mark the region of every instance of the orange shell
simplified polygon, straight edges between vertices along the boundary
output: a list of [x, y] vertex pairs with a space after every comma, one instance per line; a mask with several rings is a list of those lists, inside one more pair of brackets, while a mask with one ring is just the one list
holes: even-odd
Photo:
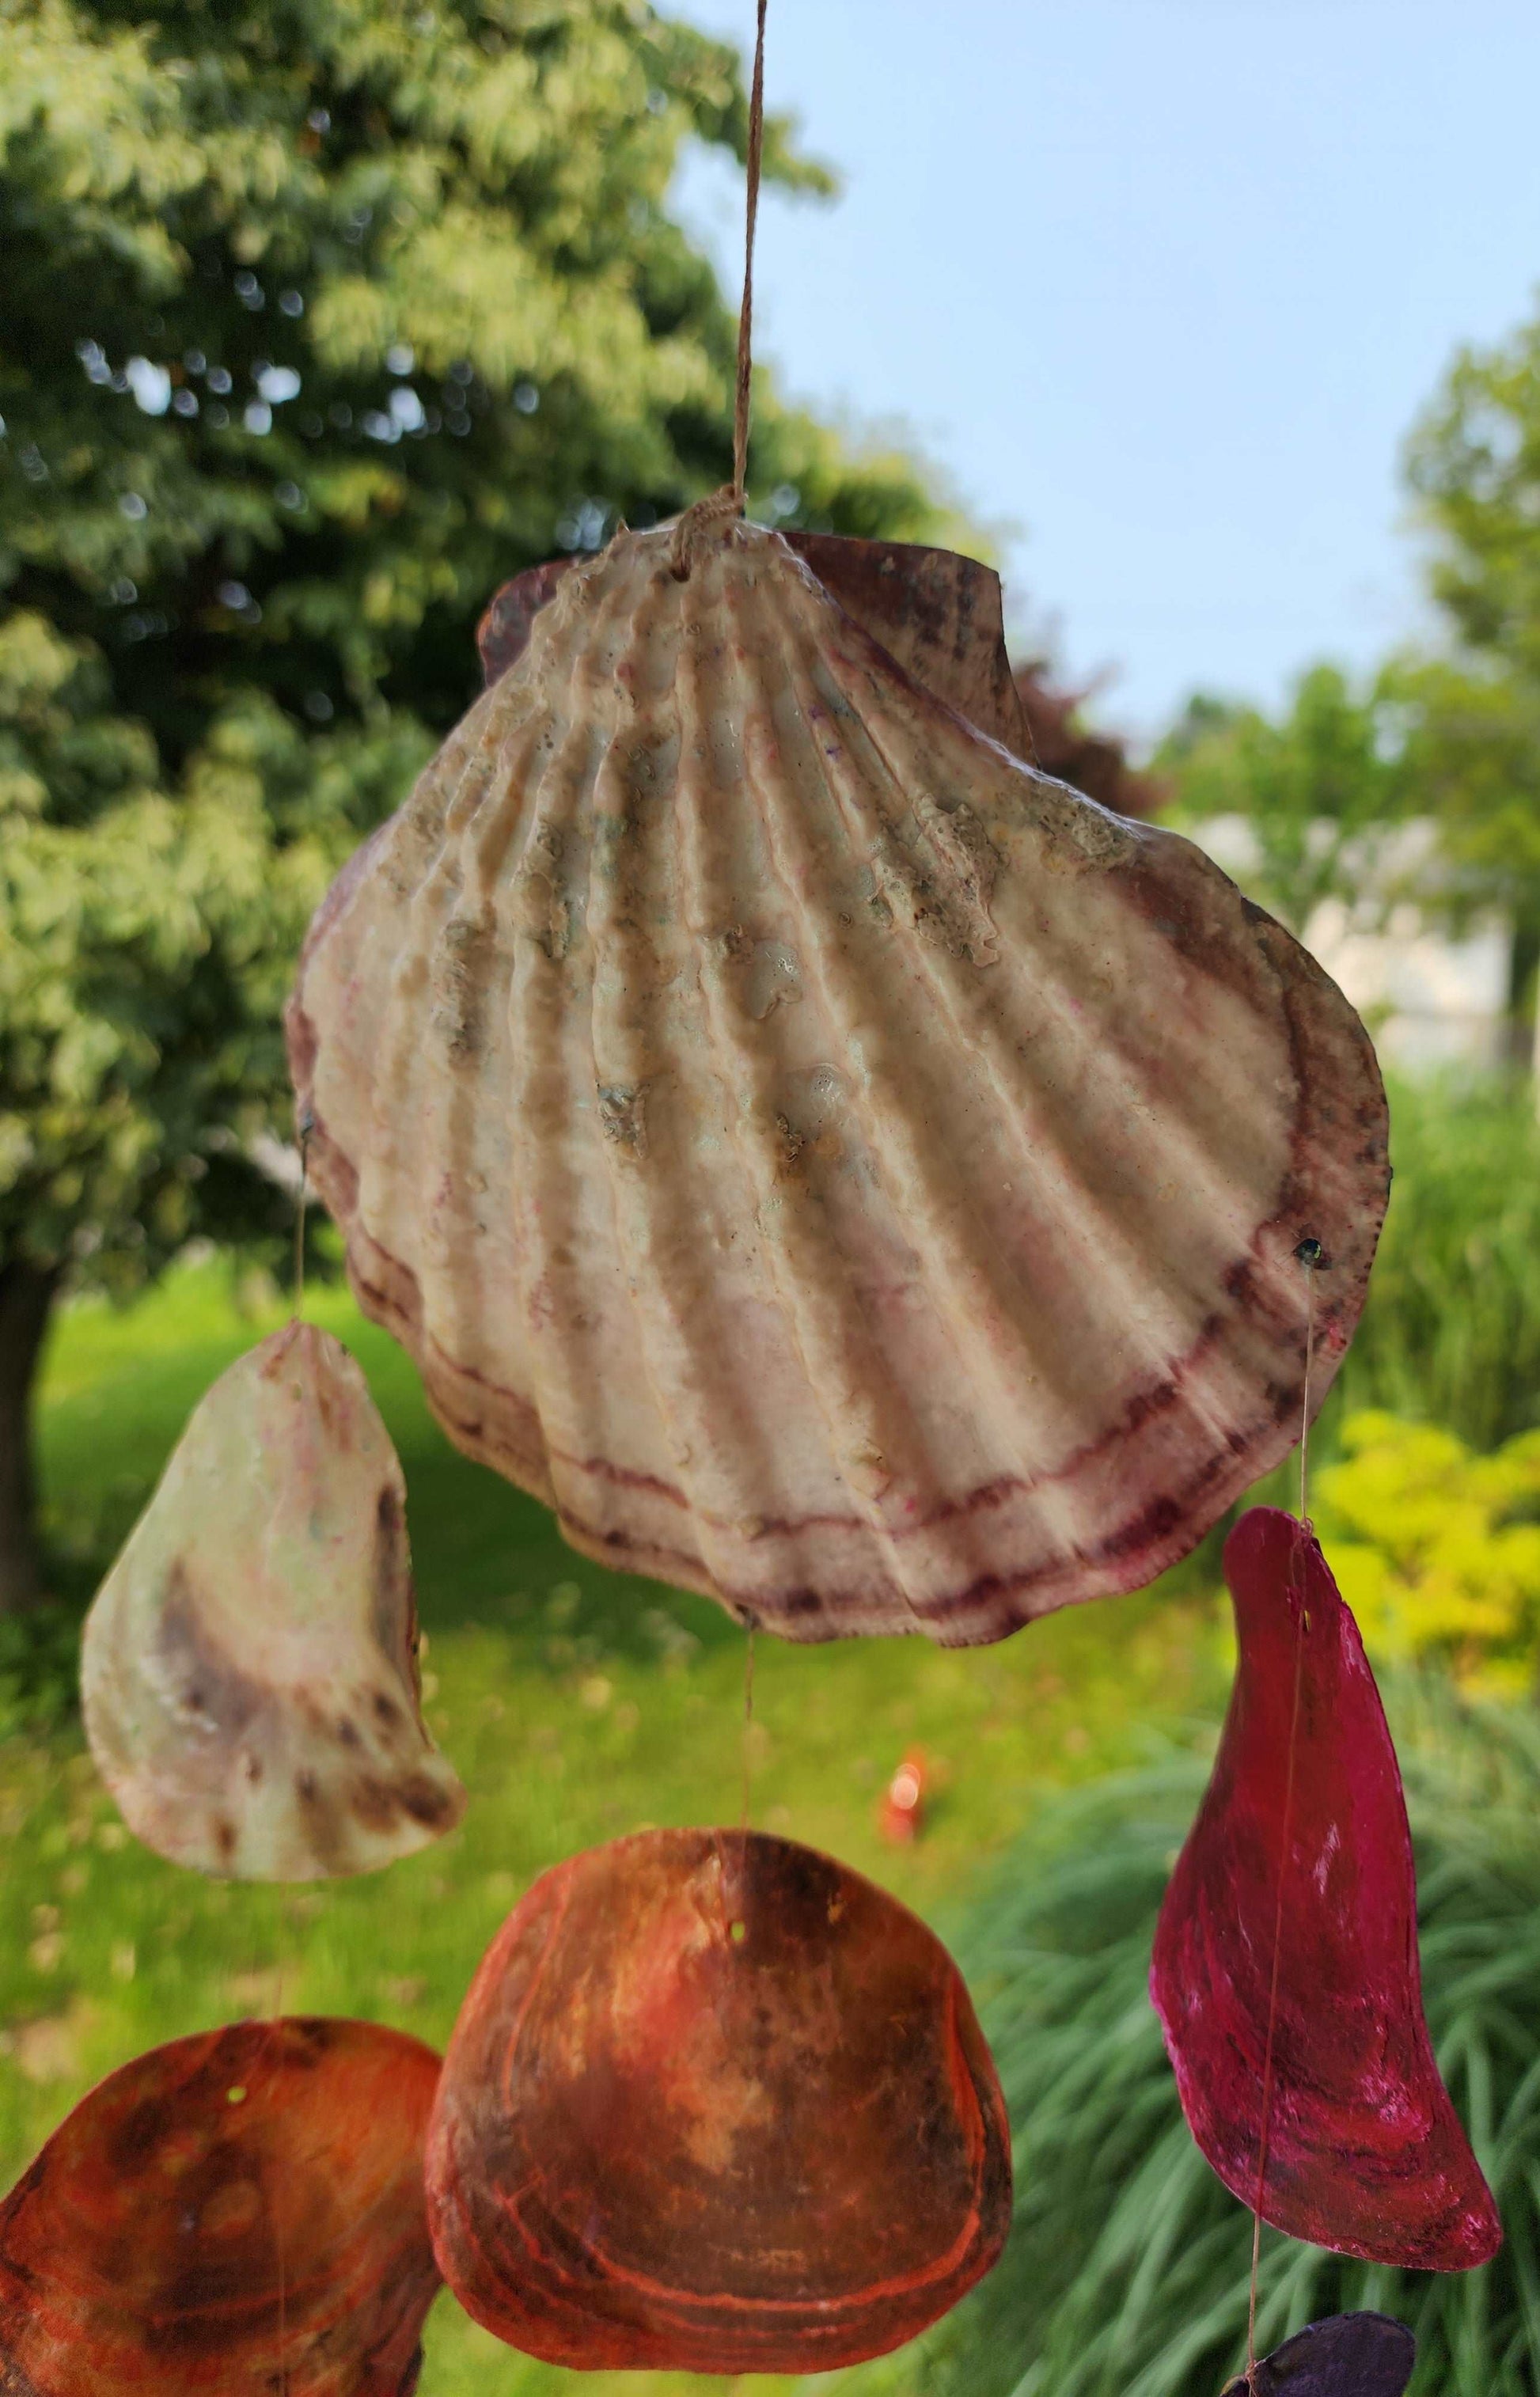
[[498, 2337], [533, 2355], [579, 2369], [648, 2368], [720, 2373], [824, 2371], [889, 2350], [945, 2312], [997, 2260], [1011, 2213], [1009, 2127], [996, 2073], [958, 1972], [931, 1931], [874, 1884], [814, 1851], [769, 1836], [724, 1829], [646, 1832], [577, 1856], [540, 1879], [510, 1917], [483, 1962], [454, 2029], [429, 2136], [430, 2217], [440, 2267], [462, 2306]]
[[342, 2020], [289, 2018], [235, 2025], [155, 2049], [114, 2072], [73, 2110], [0, 2207], [0, 2392], [20, 2397], [267, 2397], [280, 2383], [288, 2397], [408, 2397], [417, 2378], [422, 2328], [438, 2284], [424, 2217], [422, 2149], [440, 2060], [415, 2039], [374, 2025]]

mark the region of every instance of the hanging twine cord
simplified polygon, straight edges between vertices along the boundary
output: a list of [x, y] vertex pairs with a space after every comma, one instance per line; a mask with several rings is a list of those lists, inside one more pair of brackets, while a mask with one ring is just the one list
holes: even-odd
[[[301, 1319], [304, 1291], [305, 1235], [308, 1195], [308, 1152], [315, 1118], [307, 1105], [298, 1121], [300, 1172], [294, 1237], [292, 1319], [297, 1323]], [[283, 2397], [289, 2388], [288, 2355], [288, 2276], [281, 2215], [281, 2193], [274, 2200], [274, 2227], [277, 2287], [276, 2366], [271, 2385]], [[278, 2060], [275, 2069], [281, 2071], [284, 1967], [281, 1959], [275, 1966], [274, 1992], [270, 2020]]]
[[299, 1124], [300, 1177], [297, 1204], [294, 1248], [293, 1288], [293, 1316], [296, 1320], [301, 1316], [304, 1290], [304, 1240], [308, 1189], [307, 1167], [309, 1144], [314, 1126], [314, 1118], [307, 1107]]
[[[275, 2385], [279, 2397], [288, 2397], [289, 2383], [288, 2350], [288, 2282], [280, 2193], [274, 2205], [274, 2219], [278, 2305], [278, 2374]], [[279, 2070], [282, 2058], [283, 1988], [283, 1966], [281, 1962], [275, 1966], [273, 2008], [273, 2025], [279, 2054]]]
[[751, 409], [753, 269], [763, 142], [763, 87], [765, 30], [768, 0], [757, 0], [756, 47], [753, 72], [748, 137], [744, 270], [738, 332], [734, 428], [734, 461], [733, 493], [740, 514], [744, 502]]
[[[1271, 1968], [1262, 2082], [1258, 2168], [1252, 2209], [1253, 2217], [1248, 2306], [1246, 2390], [1254, 2391], [1256, 2322], [1264, 2198], [1269, 2152], [1274, 2077], [1274, 2052], [1283, 1933], [1284, 1879], [1291, 1849], [1295, 1781], [1297, 1737], [1303, 1682], [1304, 1641], [1307, 1617], [1303, 1590], [1299, 1594], [1292, 1711], [1288, 1749], [1280, 1866], [1276, 1901]], [[1306, 1344], [1300, 1448], [1300, 1548], [1309, 1533], [1307, 1507], [1307, 1461], [1314, 1343], [1315, 1273], [1325, 1262], [1319, 1241], [1307, 1238], [1294, 1252], [1306, 1276]]]
[[1315, 1302], [1315, 1273], [1327, 1263], [1319, 1240], [1308, 1239], [1301, 1241], [1294, 1253], [1306, 1275], [1306, 1331], [1300, 1447], [1300, 1493], [1298, 1512], [1302, 1524], [1308, 1526], [1307, 1495], [1307, 1470], [1311, 1382], [1313, 1368]]
[[1246, 2387], [1254, 2390], [1256, 2318], [1264, 2201], [1269, 2152], [1274, 2075], [1274, 2046], [1282, 1944], [1284, 1881], [1292, 1836], [1297, 1734], [1302, 1691], [1306, 1612], [1302, 1591], [1296, 1626], [1295, 1661], [1282, 1833], [1282, 1855], [1276, 1903], [1268, 2008], [1262, 2083], [1261, 2120], [1257, 2176], [1252, 2210], [1253, 2217], [1248, 2306]]
[[751, 420], [753, 267], [763, 147], [763, 72], [767, 0], [757, 0], [756, 47], [751, 89], [747, 154], [744, 270], [738, 329], [733, 436], [733, 481], [684, 510], [676, 525], [670, 549], [670, 569], [676, 581], [689, 579], [696, 540], [715, 524], [742, 516], [744, 508], [748, 448]]
[[741, 1828], [746, 1833], [750, 1828], [753, 1767], [756, 1625], [752, 1620], [748, 1623], [745, 1659], [743, 1712], [742, 1730], [742, 1790]]

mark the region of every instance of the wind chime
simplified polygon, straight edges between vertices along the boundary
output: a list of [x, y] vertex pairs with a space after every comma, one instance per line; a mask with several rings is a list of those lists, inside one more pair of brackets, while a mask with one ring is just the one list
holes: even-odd
[[[985, 1643], [1059, 1606], [1139, 1587], [1186, 1552], [1307, 1431], [1357, 1323], [1387, 1192], [1385, 1095], [1362, 1025], [1307, 953], [1180, 837], [1120, 820], [1036, 771], [1005, 661], [997, 578], [945, 552], [757, 529], [743, 517], [765, 5], [758, 0], [732, 486], [666, 525], [518, 577], [491, 602], [480, 633], [488, 687], [410, 796], [339, 877], [306, 941], [288, 1022], [303, 1147], [364, 1309], [402, 1341], [450, 1439], [549, 1504], [580, 1550], [716, 1596], [743, 1625], [807, 1641], [876, 1631]], [[174, 2042], [117, 2071], [71, 2114], [0, 2210], [0, 2388], [49, 2397], [146, 2389], [406, 2397], [439, 2274], [479, 2323], [527, 2353], [577, 2367], [805, 2372], [879, 2355], [944, 2313], [998, 2259], [1011, 2216], [1010, 2134], [997, 2075], [957, 1967], [913, 1915], [836, 1860], [746, 1827], [644, 1833], [569, 1859], [525, 1895], [485, 1957], [444, 2058], [375, 2026], [278, 2017]], [[1359, 1639], [1306, 1522], [1244, 1514], [1225, 1548], [1240, 1660], [1213, 1779], [1162, 1908], [1150, 1982], [1194, 2138], [1254, 2220], [1250, 2397], [1399, 2397], [1413, 2363], [1410, 2334], [1373, 2313], [1335, 2318], [1255, 2356], [1255, 2243], [1263, 2225], [1389, 2266], [1468, 2270], [1499, 2244], [1497, 2213], [1437, 2072], [1420, 2007], [1412, 1855], [1396, 1759]], [[82, 1685], [90, 1746], [130, 1828], [158, 1852], [206, 1872], [288, 1880], [377, 1868], [451, 1828], [465, 1798], [422, 1721], [402, 1472], [355, 1364], [331, 1337], [297, 1320], [234, 1365], [204, 1399], [87, 1623]]]

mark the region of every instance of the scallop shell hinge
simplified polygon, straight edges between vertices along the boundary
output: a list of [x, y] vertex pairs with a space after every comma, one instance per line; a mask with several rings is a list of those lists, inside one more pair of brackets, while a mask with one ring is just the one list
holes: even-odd
[[1182, 837], [1124, 822], [1030, 769], [1004, 663], [996, 578], [946, 554], [776, 534], [718, 516], [680, 554], [671, 529], [619, 536], [600, 557], [522, 578], [489, 610], [482, 641], [497, 675], [398, 811], [350, 863], [315, 918], [288, 1013], [291, 1060], [318, 1186], [341, 1227], [361, 1303], [406, 1344], [453, 1440], [555, 1506], [572, 1545], [606, 1561], [714, 1593], [737, 1613], [797, 1639], [917, 1629], [948, 1645], [990, 1641], [1051, 1607], [1141, 1585], [1182, 1554], [1298, 1437], [1310, 1286], [1319, 1404], [1356, 1322], [1387, 1191], [1385, 1102], [1370, 1043], [1351, 1008], [1302, 948]]

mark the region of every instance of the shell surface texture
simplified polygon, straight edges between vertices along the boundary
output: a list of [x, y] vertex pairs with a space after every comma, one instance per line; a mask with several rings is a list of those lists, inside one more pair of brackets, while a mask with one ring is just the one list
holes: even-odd
[[280, 2018], [229, 2027], [160, 2047], [113, 2073], [69, 2115], [0, 2207], [0, 2392], [7, 2397], [408, 2397], [417, 2378], [422, 2327], [439, 2284], [426, 2226], [422, 2151], [440, 2060], [414, 2038], [374, 2025], [333, 2019]]
[[1412, 2333], [1401, 2323], [1374, 2312], [1367, 2311], [1332, 2317], [1306, 2326], [1267, 2357], [1258, 2359], [1249, 2378], [1243, 2375], [1228, 2384], [1223, 2397], [1402, 2397], [1415, 2363], [1415, 2343]]
[[1199, 2148], [1226, 2187], [1249, 2208], [1257, 2198], [1269, 2013], [1274, 2018], [1263, 2219], [1291, 2236], [1376, 2263], [1420, 2270], [1461, 2270], [1487, 2262], [1502, 2243], [1497, 2210], [1438, 2070], [1422, 2010], [1413, 1858], [1399, 1772], [1375, 1684], [1354, 1621], [1308, 1529], [1282, 1510], [1258, 1506], [1242, 1515], [1225, 1549], [1239, 1647], [1235, 1686], [1210, 1787], [1167, 1890], [1158, 1926], [1150, 1984], [1188, 2123]]
[[1011, 2219], [1010, 2134], [997, 2077], [959, 1974], [932, 1933], [882, 1891], [822, 1855], [768, 1835], [717, 1829], [648, 1831], [577, 1856], [541, 1878], [513, 1912], [481, 1965], [452, 2037], [428, 2139], [429, 2217], [441, 2270], [466, 2310], [511, 2346], [578, 2369], [662, 2368], [715, 2373], [824, 2371], [889, 2350], [945, 2312], [998, 2257]]
[[1356, 1321], [1388, 1188], [1384, 1097], [1369, 1040], [1344, 998], [1295, 942], [1180, 836], [1122, 821], [1022, 763], [994, 576], [945, 554], [774, 532], [722, 518], [618, 537], [598, 558], [523, 578], [490, 610], [482, 637], [502, 671], [395, 815], [347, 865], [313, 924], [288, 1012], [291, 1073], [315, 1124], [311, 1158], [363, 1306], [408, 1346], [450, 1438], [555, 1507], [569, 1541], [598, 1560], [714, 1594], [739, 1615], [797, 1639], [918, 1630], [947, 1645], [986, 1642], [1058, 1605], [1140, 1586], [1178, 1557], [1298, 1438], [1306, 1337], [1298, 1244], [1319, 1240], [1315, 1396], [1323, 1396]]
[[99, 1769], [134, 1834], [168, 1859], [215, 1875], [294, 1881], [361, 1871], [415, 1851], [459, 1821], [464, 1792], [425, 1730], [419, 1708], [415, 1615], [401, 1466], [356, 1363], [330, 1333], [294, 1321], [235, 1361], [199, 1401], [144, 1513], [92, 1604], [81, 1646], [85, 1725]]

